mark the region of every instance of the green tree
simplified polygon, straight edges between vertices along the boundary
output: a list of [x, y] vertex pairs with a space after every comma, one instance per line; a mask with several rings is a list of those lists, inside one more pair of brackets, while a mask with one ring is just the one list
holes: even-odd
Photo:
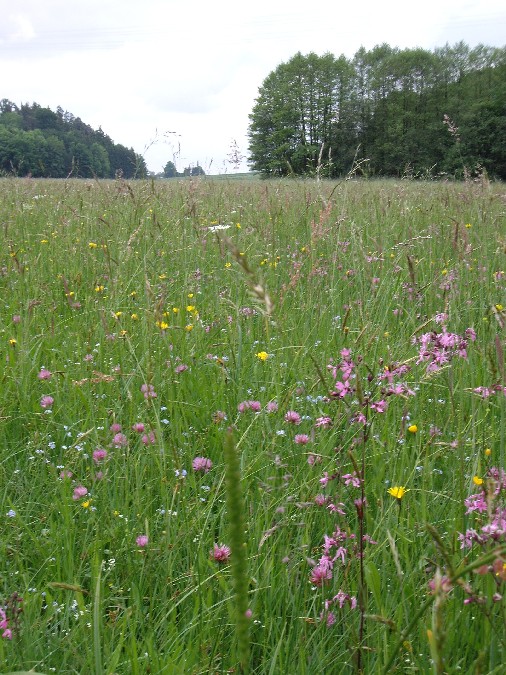
[[172, 161], [168, 161], [164, 168], [163, 175], [166, 178], [171, 178], [176, 177], [179, 175], [177, 171], [176, 165]]

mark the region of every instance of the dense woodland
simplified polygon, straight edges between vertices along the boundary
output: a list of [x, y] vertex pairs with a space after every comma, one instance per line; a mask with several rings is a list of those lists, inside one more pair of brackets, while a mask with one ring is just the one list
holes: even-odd
[[464, 42], [430, 51], [418, 48], [401, 50], [384, 44], [369, 51], [361, 48], [351, 60], [333, 55], [297, 54], [270, 73], [261, 86], [250, 119], [250, 166], [265, 176], [286, 175], [313, 175], [318, 171], [325, 176], [339, 176], [347, 173], [358, 159], [365, 175], [403, 176], [461, 176], [485, 171], [492, 177], [506, 179], [506, 48], [494, 48], [481, 45], [471, 50]]
[[141, 177], [146, 175], [146, 165], [142, 156], [135, 153], [133, 149], [115, 143], [101, 129], [95, 130], [78, 118], [59, 107], [55, 112], [36, 103], [18, 105], [4, 98], [0, 103], [0, 175], [6, 175], [44, 177], [99, 177], [110, 178], [120, 175], [126, 178]]

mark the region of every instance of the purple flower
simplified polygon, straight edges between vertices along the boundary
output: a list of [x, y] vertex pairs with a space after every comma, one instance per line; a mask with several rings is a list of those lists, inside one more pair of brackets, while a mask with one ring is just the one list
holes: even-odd
[[210, 555], [212, 559], [216, 562], [220, 563], [224, 563], [228, 562], [231, 554], [231, 548], [225, 545], [219, 545], [215, 543], [212, 550], [210, 551]]
[[149, 433], [143, 435], [141, 439], [143, 445], [154, 445], [156, 442], [156, 437], [154, 432], [150, 431]]
[[126, 447], [128, 444], [128, 440], [126, 436], [124, 434], [120, 433], [116, 433], [114, 437], [113, 436], [112, 444], [117, 448]]
[[40, 402], [40, 406], [44, 409], [49, 409], [53, 406], [54, 401], [53, 397], [49, 396], [43, 396]]
[[143, 433], [145, 429], [145, 425], [144, 424], [139, 422], [132, 425], [132, 430], [138, 433]]
[[278, 408], [278, 405], [276, 401], [269, 401], [266, 406], [266, 409], [268, 413], [270, 413], [277, 412]]
[[110, 431], [114, 434], [116, 434], [120, 432], [122, 428], [122, 426], [121, 425], [117, 423], [113, 423], [110, 428]]
[[149, 384], [143, 384], [141, 387], [141, 392], [143, 393], [144, 397], [146, 400], [150, 398], [155, 398], [157, 397], [157, 393], [156, 393], [153, 385]]
[[136, 543], [138, 547], [142, 548], [146, 546], [147, 546], [149, 539], [147, 535], [139, 535], [136, 539]]
[[199, 472], [208, 473], [211, 469], [213, 465], [212, 461], [210, 459], [203, 457], [195, 457], [192, 462], [192, 467], [195, 472]]
[[310, 439], [308, 435], [304, 434], [296, 434], [294, 438], [294, 443], [304, 445], [309, 443]]
[[296, 425], [299, 425], [301, 422], [301, 416], [295, 411], [291, 410], [287, 411], [287, 412], [284, 417], [285, 422]]
[[73, 497], [72, 495], [73, 500], [78, 500], [88, 494], [88, 491], [86, 487], [82, 486], [78, 486], [74, 489], [73, 493]]
[[100, 463], [102, 461], [106, 458], [108, 454], [106, 450], [101, 448], [98, 448], [94, 450], [93, 455], [93, 459], [96, 464]]
[[42, 368], [37, 375], [38, 379], [43, 380], [50, 380], [52, 376], [52, 372], [44, 368]]

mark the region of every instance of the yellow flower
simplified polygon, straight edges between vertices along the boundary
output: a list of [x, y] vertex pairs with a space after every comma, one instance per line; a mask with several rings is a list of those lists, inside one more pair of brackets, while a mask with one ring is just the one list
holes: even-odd
[[406, 493], [410, 489], [407, 489], [403, 486], [395, 486], [388, 489], [388, 493], [393, 497], [399, 500], [401, 500]]
[[227, 269], [231, 267], [231, 262], [227, 262], [226, 264], [225, 262], [225, 268], [227, 268]]
[[97, 285], [94, 290], [95, 290], [95, 292], [99, 293], [104, 291], [104, 286], [102, 285]]
[[444, 276], [446, 276], [448, 273], [447, 269], [443, 269], [441, 273]]
[[415, 424], [413, 424], [409, 426], [408, 429], [409, 432], [414, 434], [417, 433], [418, 429], [417, 425]]
[[81, 503], [81, 506], [85, 509], [89, 508], [91, 504], [91, 499], [89, 499]]
[[492, 454], [492, 450], [490, 448], [486, 448], [484, 452], [484, 453], [487, 457], [491, 455]]
[[500, 312], [504, 309], [503, 305], [501, 304], [496, 304], [495, 307], [496, 310]]
[[123, 312], [121, 311], [116, 311], [114, 314], [116, 318], [120, 318], [122, 316]]
[[241, 229], [241, 225], [240, 223], [236, 223], [236, 227], [237, 229]]
[[132, 291], [130, 294], [130, 297], [134, 297], [138, 294], [137, 293], [136, 291]]
[[473, 479], [473, 483], [478, 486], [483, 484], [483, 479], [478, 476], [474, 476]]
[[166, 330], [169, 328], [169, 324], [165, 322], [161, 321], [157, 321], [156, 324], [161, 330]]
[[15, 346], [17, 344], [17, 340], [15, 338], [11, 338], [10, 340], [9, 338], [9, 343], [11, 346]]
[[467, 223], [466, 222], [465, 227], [468, 229], [472, 228], [472, 224], [471, 223]]
[[264, 351], [259, 351], [261, 352], [256, 353], [256, 355], [261, 361], [265, 361], [269, 358], [269, 354], [268, 353]]
[[138, 316], [136, 313], [132, 313], [131, 315], [131, 319], [135, 321], [138, 320], [139, 317]]
[[191, 332], [193, 330], [194, 326], [190, 324], [185, 326], [185, 330], [188, 332]]
[[191, 305], [189, 305], [186, 307], [186, 311], [189, 312], [193, 312], [195, 310], [195, 306]]
[[163, 273], [159, 275], [159, 279], [162, 280], [166, 279], [167, 277], [168, 276], [164, 273]]
[[193, 293], [189, 293], [187, 297], [191, 299], [192, 297], [193, 299], [194, 295]]
[[172, 310], [173, 313], [175, 314], [179, 313], [180, 309], [177, 307], [173, 307]]
[[97, 248], [97, 244], [94, 242], [89, 242], [88, 245], [90, 249], [94, 249]]
[[48, 240], [46, 239], [44, 239], [39, 243], [43, 244], [47, 244], [48, 242]]

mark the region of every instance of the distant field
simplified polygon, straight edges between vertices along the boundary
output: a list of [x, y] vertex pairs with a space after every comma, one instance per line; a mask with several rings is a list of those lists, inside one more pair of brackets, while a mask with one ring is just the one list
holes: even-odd
[[0, 180], [0, 403], [1, 483], [0, 670], [66, 674], [197, 673], [502, 673], [506, 659], [506, 478], [505, 467], [506, 391], [506, 187], [485, 181], [468, 183], [265, 181], [230, 176], [221, 179], [154, 181]]

